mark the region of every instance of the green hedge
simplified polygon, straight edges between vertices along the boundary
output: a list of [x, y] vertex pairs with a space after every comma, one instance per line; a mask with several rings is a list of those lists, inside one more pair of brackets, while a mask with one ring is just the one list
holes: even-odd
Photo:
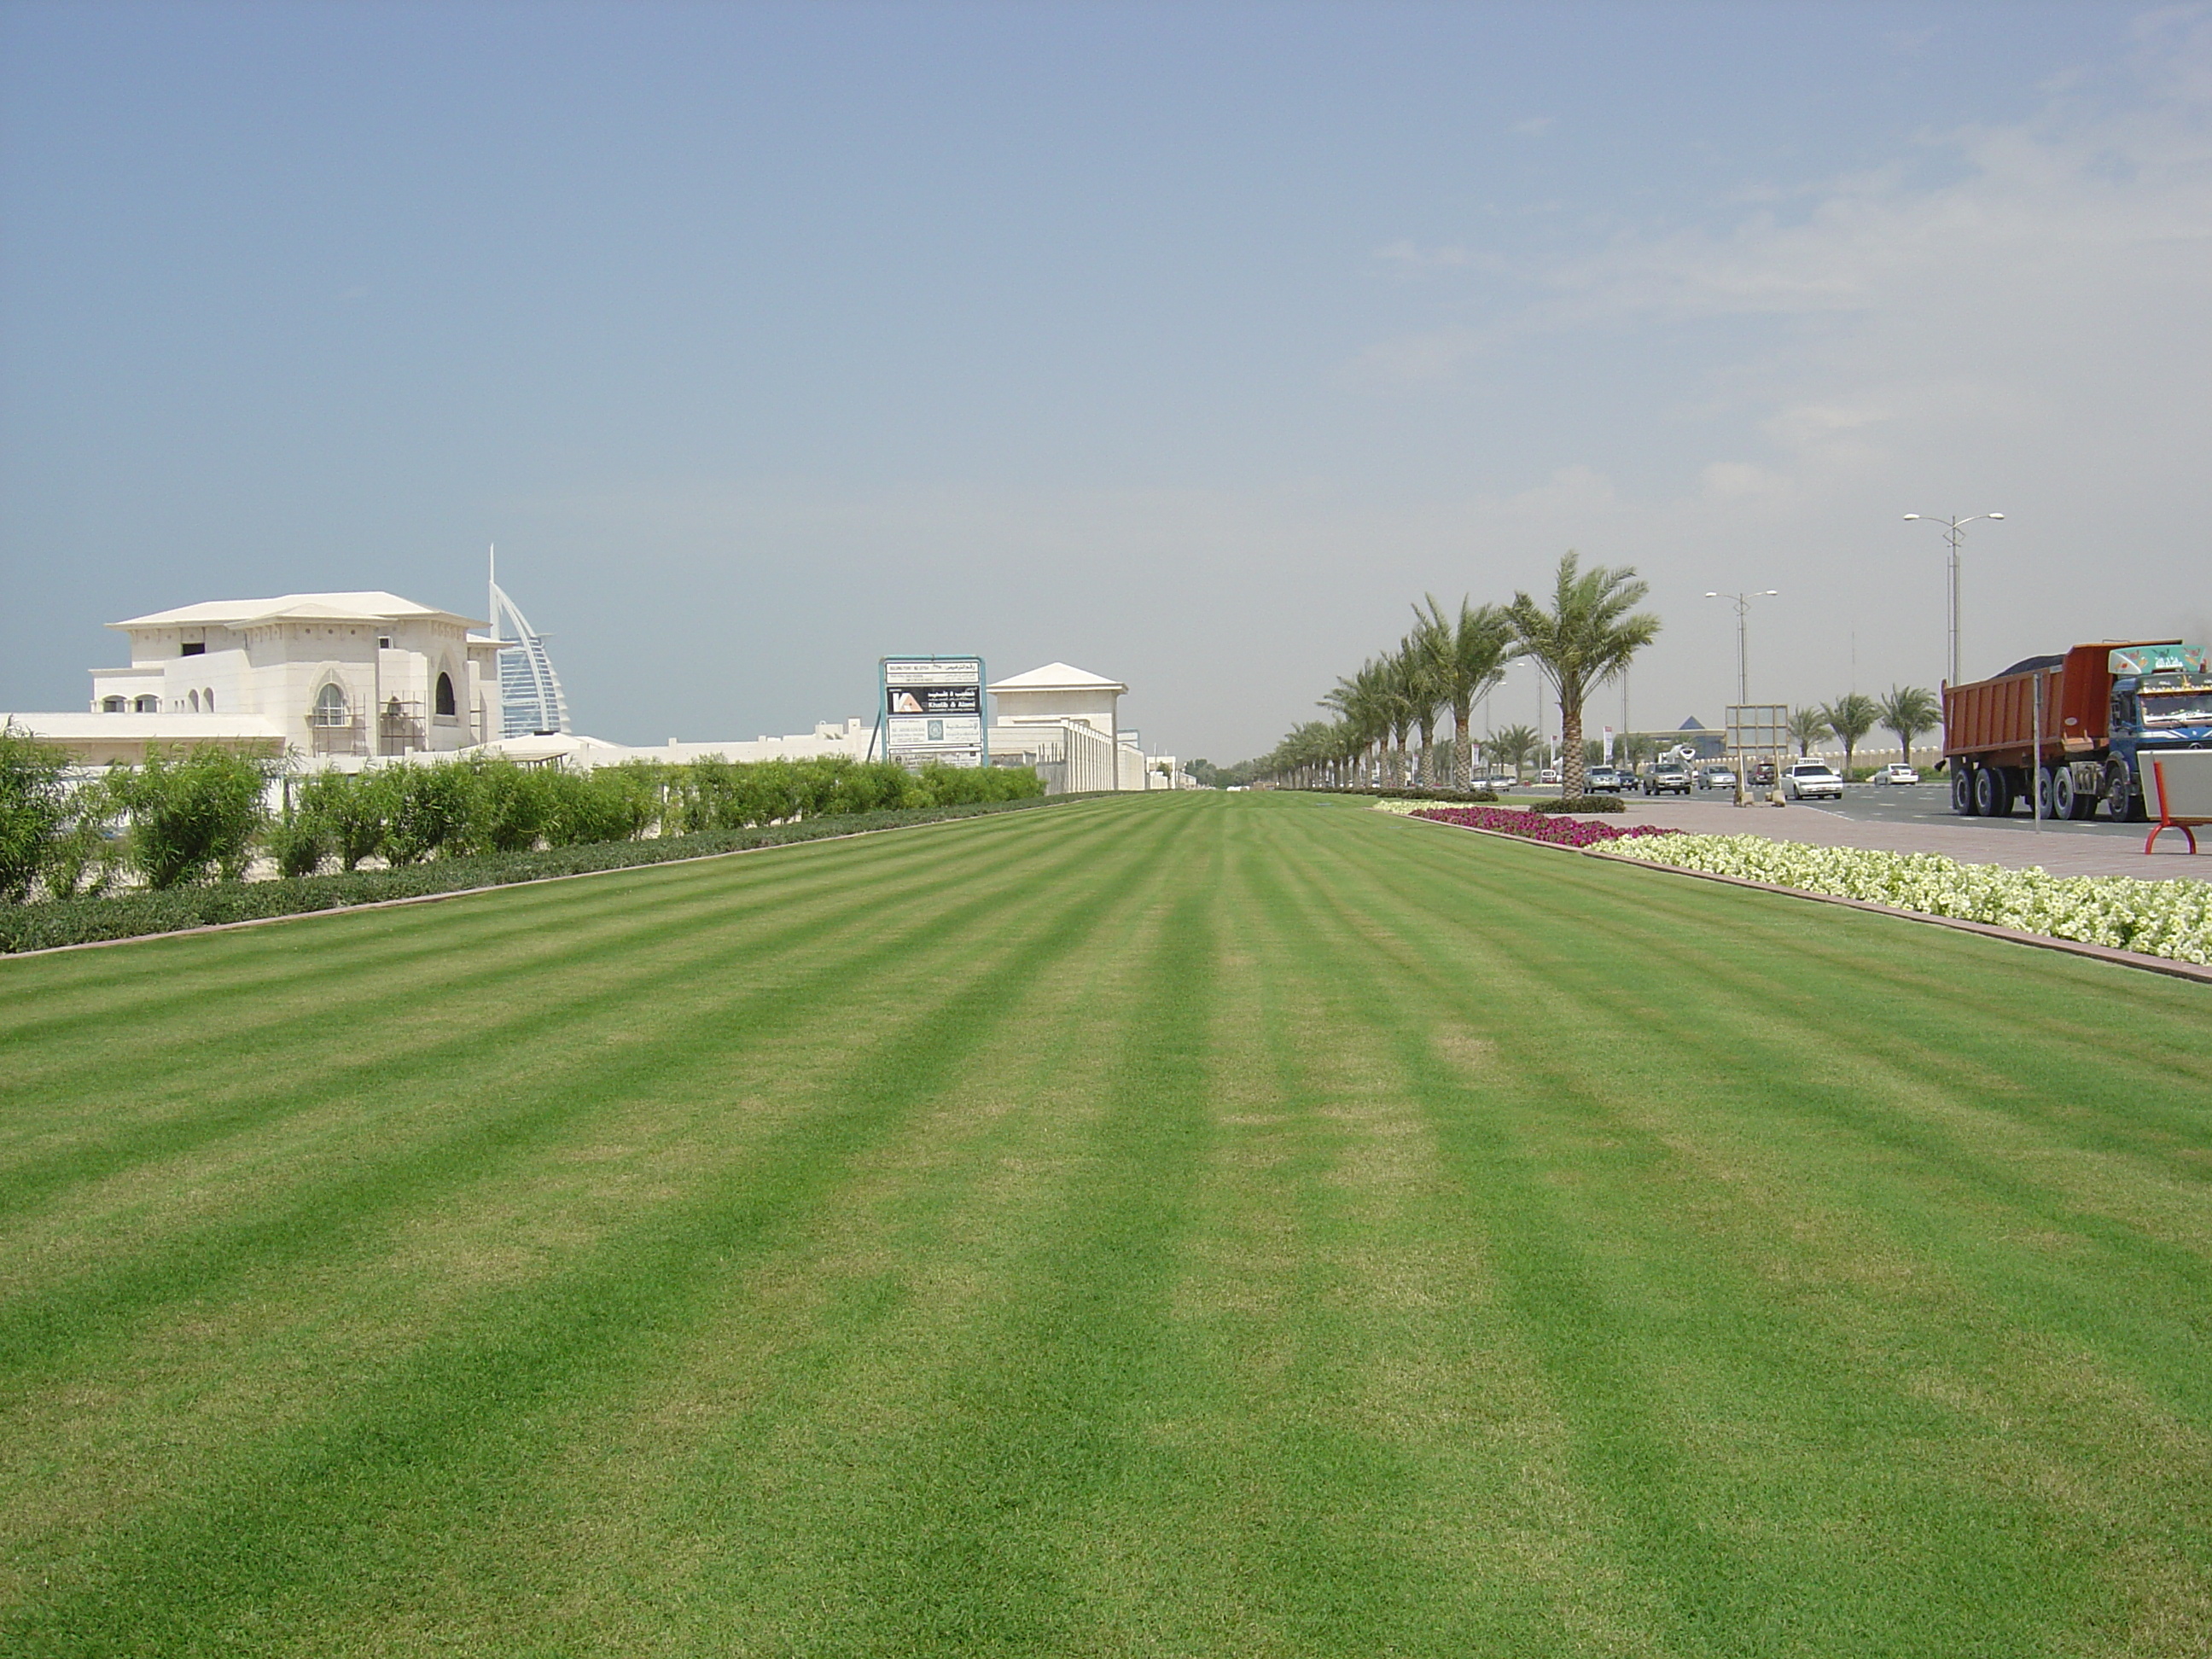
[[1625, 802], [1620, 797], [1606, 794], [1586, 794], [1557, 800], [1539, 800], [1530, 805], [1527, 810], [1540, 815], [1612, 813], [1626, 812]]
[[1411, 799], [1451, 804], [1487, 804], [1498, 802], [1502, 797], [1496, 792], [1484, 787], [1467, 790], [1443, 787], [1431, 788], [1415, 787], [1351, 787], [1308, 786], [1294, 792], [1353, 796], [1370, 799]]
[[540, 850], [450, 857], [384, 870], [127, 892], [106, 897], [80, 897], [0, 908], [0, 953], [165, 933], [204, 926], [322, 911], [349, 906], [592, 872], [642, 866], [705, 855], [1024, 809], [1091, 798], [1063, 796], [828, 815], [790, 823], [694, 833], [643, 841], [617, 841]]

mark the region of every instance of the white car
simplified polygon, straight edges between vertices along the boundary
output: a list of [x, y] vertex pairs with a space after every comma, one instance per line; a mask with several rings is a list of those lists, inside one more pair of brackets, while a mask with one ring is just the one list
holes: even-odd
[[1840, 799], [1843, 790], [1843, 779], [1825, 762], [1801, 760], [1790, 764], [1784, 775], [1784, 789], [1789, 798], [1802, 800], [1820, 797]]
[[1480, 781], [1481, 787], [1494, 790], [1510, 790], [1516, 787], [1520, 781], [1516, 775], [1497, 773]]
[[1546, 767], [1539, 773], [1539, 784], [1556, 785], [1561, 781], [1561, 773], [1558, 767]]
[[1921, 781], [1919, 775], [1911, 766], [1899, 763], [1888, 765], [1877, 773], [1873, 781], [1877, 785], [1918, 785]]

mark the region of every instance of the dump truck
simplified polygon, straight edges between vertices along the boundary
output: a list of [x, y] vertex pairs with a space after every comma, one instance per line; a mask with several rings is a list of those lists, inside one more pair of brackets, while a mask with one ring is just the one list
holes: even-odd
[[1962, 816], [2005, 817], [2039, 788], [2044, 817], [2086, 819], [2102, 804], [2106, 815], [2118, 822], [2140, 822], [2146, 815], [2142, 756], [2165, 749], [2212, 749], [2212, 679], [2203, 648], [2169, 640], [2079, 644], [2063, 654], [2024, 659], [1993, 678], [1943, 688], [1944, 753], [1950, 776], [1952, 811]]

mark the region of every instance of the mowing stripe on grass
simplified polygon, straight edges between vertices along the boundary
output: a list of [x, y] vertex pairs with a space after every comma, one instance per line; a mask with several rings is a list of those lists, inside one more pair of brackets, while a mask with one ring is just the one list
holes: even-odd
[[0, 1649], [43, 1653], [2188, 1653], [2212, 1643], [2212, 1005], [2202, 988], [1509, 846], [1437, 836], [1331, 800], [1218, 795], [1109, 801], [866, 842], [0, 968]]

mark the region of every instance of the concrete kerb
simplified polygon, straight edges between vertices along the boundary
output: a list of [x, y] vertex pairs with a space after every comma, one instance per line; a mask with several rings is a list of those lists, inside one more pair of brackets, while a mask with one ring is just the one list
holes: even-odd
[[[666, 860], [556, 875], [262, 917], [10, 952], [0, 952], [0, 963], [56, 954], [154, 942], [446, 901], [578, 879], [648, 872], [700, 862], [823, 845], [834, 842], [977, 822], [1002, 815], [982, 813], [916, 823], [890, 826]], [[1071, 804], [1099, 798], [1100, 791], [1052, 799], [1050, 805]]]
[[1575, 856], [1594, 858], [1612, 865], [1698, 879], [1800, 900], [1808, 900], [1915, 922], [1937, 926], [2013, 943], [2212, 985], [2212, 967], [2036, 933], [1960, 918], [1946, 917], [1838, 896], [1819, 893], [1750, 879], [1620, 856], [1598, 847], [1572, 848], [1492, 830], [1409, 817], [1410, 820]]

